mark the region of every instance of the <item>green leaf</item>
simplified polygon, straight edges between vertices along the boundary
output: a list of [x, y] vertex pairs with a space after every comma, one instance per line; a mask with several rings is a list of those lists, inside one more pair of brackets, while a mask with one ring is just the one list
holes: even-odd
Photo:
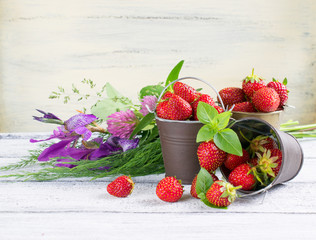
[[219, 130], [221, 130], [227, 127], [228, 124], [231, 116], [233, 114], [229, 111], [221, 113], [216, 116], [215, 116], [214, 120], [217, 124], [218, 131]]
[[[166, 86], [173, 81], [178, 79], [179, 78], [179, 74], [184, 62], [184, 60], [181, 60], [171, 71], [169, 74], [167, 79], [165, 85]], [[172, 89], [172, 86], [171, 87]]]
[[120, 102], [115, 102], [111, 99], [105, 99], [103, 100], [98, 102], [94, 105], [91, 108], [91, 113], [95, 115], [95, 116], [104, 120], [106, 120], [108, 116], [116, 112], [129, 109], [129, 106], [126, 105]]
[[210, 124], [212, 121], [218, 114], [217, 110], [212, 106], [208, 104], [203, 102], [199, 102], [198, 104], [197, 111], [197, 116], [200, 122], [201, 122], [204, 124]]
[[204, 125], [199, 131], [197, 135], [196, 142], [201, 142], [208, 141], [212, 140], [215, 134], [216, 134], [216, 130], [212, 129], [212, 127], [208, 125]]
[[141, 100], [144, 96], [148, 96], [153, 95], [157, 97], [157, 99], [162, 91], [163, 91], [164, 87], [160, 85], [151, 85], [144, 87], [140, 90], [140, 93], [139, 96]]
[[[197, 176], [196, 187], [196, 191], [198, 195], [202, 193], [205, 194], [207, 194], [206, 193], [213, 183], [213, 179], [211, 175], [205, 168], [201, 168]], [[200, 198], [202, 199], [201, 196]]]
[[110, 83], [106, 83], [106, 91], [108, 98], [120, 98], [124, 96], [116, 90]]
[[287, 78], [284, 78], [283, 83], [285, 85], [287, 85], [288, 81], [287, 82]]
[[130, 139], [143, 129], [147, 126], [153, 121], [155, 117], [154, 113], [148, 113], [137, 125], [133, 132], [132, 133], [130, 137]]
[[223, 129], [215, 134], [214, 138], [214, 142], [217, 147], [226, 152], [229, 153], [239, 156], [242, 156], [242, 147], [239, 139], [236, 133], [231, 129]]

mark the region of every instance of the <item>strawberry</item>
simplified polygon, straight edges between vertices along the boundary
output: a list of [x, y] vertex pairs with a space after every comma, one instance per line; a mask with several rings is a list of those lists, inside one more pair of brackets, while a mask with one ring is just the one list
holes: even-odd
[[184, 83], [180, 82], [176, 82], [173, 86], [174, 94], [175, 94], [179, 96], [189, 103], [192, 103], [198, 96], [199, 95], [197, 91], [192, 87]]
[[277, 92], [272, 88], [267, 87], [263, 87], [254, 93], [252, 100], [252, 102], [254, 106], [258, 111], [263, 112], [271, 112], [276, 111], [280, 103], [280, 98]]
[[217, 111], [219, 114], [224, 112], [225, 110], [221, 107], [216, 105], [214, 106], [213, 106]]
[[228, 179], [231, 184], [235, 186], [237, 186], [241, 185], [243, 190], [251, 190], [255, 187], [256, 183], [256, 179], [254, 175], [251, 173], [252, 169], [249, 164], [245, 163], [236, 167], [229, 175]]
[[190, 104], [182, 98], [180, 96], [173, 94], [169, 99], [169, 107], [167, 112], [168, 114], [168, 119], [175, 120], [185, 120], [189, 118], [192, 114], [192, 108]]
[[258, 164], [258, 158], [256, 157], [254, 157], [252, 158], [247, 162], [252, 166], [257, 166]]
[[251, 102], [245, 101], [246, 102], [237, 103], [232, 110], [232, 111], [247, 112], [256, 112], [256, 111]]
[[282, 162], [282, 151], [279, 149], [272, 149], [270, 150], [271, 154], [271, 157], [277, 157], [277, 160], [276, 158], [275, 162], [277, 165], [276, 167], [272, 168], [273, 171], [275, 176], [277, 176], [279, 172]]
[[206, 94], [201, 94], [200, 97], [191, 104], [193, 111], [193, 116], [194, 120], [198, 120], [197, 114], [197, 110], [198, 104], [200, 101], [208, 104], [212, 106], [215, 106], [215, 103], [212, 97]]
[[182, 197], [183, 193], [183, 186], [181, 185], [181, 181], [179, 180], [174, 177], [165, 177], [159, 182], [156, 188], [156, 195], [162, 200], [168, 202], [176, 202]]
[[250, 141], [249, 150], [252, 155], [253, 156], [254, 156], [256, 152], [261, 153], [262, 153], [266, 150], [270, 150], [276, 148], [277, 146], [277, 145], [273, 139], [267, 136], [263, 135], [258, 135], [258, 136]]
[[[257, 178], [260, 183], [265, 186], [269, 184], [276, 176], [278, 173], [282, 163], [282, 152], [278, 149], [274, 150], [268, 150], [267, 150], [262, 153], [264, 154], [256, 153], [258, 157], [258, 164], [256, 168], [260, 174]], [[272, 156], [271, 151], [274, 152]]]
[[107, 189], [108, 193], [116, 197], [126, 197], [131, 194], [134, 188], [134, 183], [130, 177], [124, 175], [117, 178], [109, 184], [108, 183]]
[[156, 108], [156, 113], [159, 118], [168, 119], [168, 115], [169, 103], [168, 101], [163, 101], [159, 103], [158, 104]]
[[212, 141], [202, 142], [198, 147], [197, 153], [200, 166], [204, 168], [208, 171], [211, 172], [216, 170], [226, 159], [226, 152], [225, 152], [220, 149], [215, 145], [214, 141], [210, 140]]
[[263, 79], [254, 74], [254, 68], [252, 71], [252, 74], [248, 76], [243, 80], [242, 84], [242, 88], [248, 100], [251, 100], [255, 92], [262, 88], [266, 86], [266, 85], [263, 80]]
[[212, 204], [218, 207], [225, 207], [229, 206], [232, 202], [234, 202], [237, 196], [236, 190], [240, 188], [240, 185], [239, 187], [235, 187], [229, 183], [222, 180], [218, 180], [213, 183], [207, 192], [206, 195], [207, 200]]
[[243, 153], [243, 155], [242, 156], [238, 156], [233, 154], [227, 154], [227, 157], [224, 163], [225, 167], [230, 170], [232, 170], [238, 166], [244, 163], [245, 163], [250, 160], [250, 157], [248, 152], [244, 149], [242, 149]]
[[170, 99], [169, 98], [174, 94], [172, 92], [168, 91], [163, 95], [162, 100]]
[[[219, 94], [223, 102], [224, 106], [231, 105], [232, 105], [246, 101], [245, 96], [245, 95], [242, 89], [237, 87], [226, 87], [228, 88], [224, 88], [219, 91]], [[218, 100], [218, 102], [220, 102], [219, 98], [217, 98]]]
[[[196, 187], [197, 175], [196, 175], [192, 182], [190, 192], [191, 196], [193, 196], [195, 198], [199, 199], [199, 198], [196, 191]], [[210, 173], [212, 177], [213, 181], [214, 182], [218, 180], [219, 180], [217, 176], [213, 173]]]
[[282, 83], [277, 80], [273, 78], [273, 81], [269, 82], [267, 85], [267, 87], [273, 88], [278, 94], [280, 98], [280, 102], [279, 107], [283, 107], [287, 101], [288, 99], [288, 91], [286, 86], [287, 82], [287, 79], [285, 78]]

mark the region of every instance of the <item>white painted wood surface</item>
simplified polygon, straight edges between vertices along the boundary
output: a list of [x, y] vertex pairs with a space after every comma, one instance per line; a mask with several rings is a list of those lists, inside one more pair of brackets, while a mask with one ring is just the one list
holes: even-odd
[[78, 85], [83, 78], [93, 79], [100, 87], [108, 81], [127, 96], [136, 99], [141, 86], [158, 83], [165, 80], [169, 72], [178, 61], [185, 60], [181, 76], [195, 76], [209, 81], [218, 89], [229, 86], [240, 86], [242, 79], [251, 72], [252, 68], [269, 81], [274, 77], [282, 79], [287, 76], [289, 83], [288, 87], [290, 91], [289, 103], [297, 108], [288, 110], [284, 118], [298, 120], [303, 124], [316, 122], [316, 97], [314, 93], [316, 89], [315, 47], [316, 37], [316, 2], [312, 0], [267, 0], [263, 1], [243, 0], [188, 0], [176, 1], [162, 0], [158, 1], [142, 0], [56, 0], [52, 1], [34, 0], [0, 0], [0, 132], [52, 131], [50, 126], [33, 122], [31, 116], [36, 114], [36, 108], [55, 113], [65, 120], [74, 114], [76, 109], [82, 109], [81, 104], [62, 105], [62, 101], [48, 100], [48, 95], [60, 85], [70, 91], [72, 82]]
[[[134, 178], [135, 188], [131, 196], [123, 199], [113, 197], [106, 192], [106, 186], [112, 178], [106, 178], [93, 181], [86, 179], [64, 179], [48, 182], [25, 182], [12, 179], [0, 179], [0, 240], [15, 239], [137, 239], [240, 239], [250, 238], [261, 239], [316, 239], [315, 223], [316, 219], [316, 179], [315, 175], [316, 161], [316, 155], [315, 151], [316, 139], [301, 139], [300, 143], [304, 153], [304, 164], [298, 176], [291, 181], [287, 183], [273, 187], [268, 193], [246, 198], [238, 199], [226, 210], [208, 208], [198, 200], [190, 196], [190, 185], [184, 185], [185, 193], [179, 202], [173, 203], [167, 203], [159, 200], [155, 193], [156, 184], [164, 175], [154, 175]], [[29, 149], [35, 149], [36, 145], [28, 142], [31, 137], [42, 137], [47, 134], [20, 133], [0, 134], [0, 167], [18, 161], [27, 154]]]

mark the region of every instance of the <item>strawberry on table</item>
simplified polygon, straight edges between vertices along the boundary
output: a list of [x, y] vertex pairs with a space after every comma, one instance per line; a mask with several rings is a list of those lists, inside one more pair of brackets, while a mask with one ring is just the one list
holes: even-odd
[[236, 187], [235, 187], [231, 184], [222, 180], [218, 180], [213, 183], [207, 192], [206, 195], [207, 200], [212, 204], [218, 207], [226, 207], [228, 206], [236, 200], [237, 194], [236, 190], [240, 188], [240, 186]]
[[273, 88], [278, 94], [280, 98], [280, 102], [279, 107], [282, 108], [284, 106], [288, 99], [288, 91], [286, 86], [287, 84], [287, 78], [284, 79], [282, 83], [277, 80], [273, 78], [273, 80], [267, 84], [267, 87]]
[[248, 100], [251, 100], [255, 92], [264, 87], [266, 87], [266, 85], [263, 79], [260, 77], [256, 75], [254, 75], [254, 68], [252, 71], [252, 74], [247, 76], [243, 81], [242, 84], [242, 88]]
[[242, 189], [245, 190], [251, 190], [255, 187], [256, 183], [256, 179], [254, 175], [250, 172], [252, 172], [252, 169], [250, 165], [246, 163], [245, 163], [236, 167], [229, 175], [228, 179], [231, 184], [235, 186], [242, 186]]
[[182, 197], [183, 193], [183, 186], [181, 185], [181, 181], [179, 180], [174, 177], [165, 177], [159, 182], [156, 188], [156, 194], [159, 198], [160, 199], [167, 202], [176, 202]]
[[134, 188], [134, 183], [130, 177], [125, 175], [124, 175], [117, 178], [109, 184], [108, 183], [107, 189], [108, 193], [116, 197], [126, 197], [131, 194]]
[[[196, 191], [196, 187], [197, 175], [196, 175], [192, 182], [190, 192], [191, 196], [195, 198], [199, 199], [198, 195]], [[210, 173], [214, 183], [215, 181], [219, 180], [217, 176], [213, 173]]]
[[192, 87], [184, 83], [180, 82], [175, 82], [173, 86], [174, 94], [178, 95], [179, 96], [189, 103], [192, 103], [198, 97], [199, 93]]
[[200, 166], [204, 168], [208, 171], [210, 172], [215, 171], [218, 167], [222, 165], [226, 159], [227, 153], [218, 148], [215, 144], [213, 140], [205, 142], [202, 142], [198, 147], [197, 153]]
[[277, 110], [280, 103], [280, 98], [277, 92], [272, 88], [266, 87], [264, 87], [255, 92], [252, 99], [252, 102], [254, 106], [258, 111], [263, 112], [273, 112]]

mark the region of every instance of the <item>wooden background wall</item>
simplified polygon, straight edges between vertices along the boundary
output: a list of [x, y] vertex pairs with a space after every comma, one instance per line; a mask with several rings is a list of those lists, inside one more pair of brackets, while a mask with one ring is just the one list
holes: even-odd
[[312, 0], [273, 0], [257, 1], [249, 0], [229, 1], [207, 0], [157, 1], [139, 0], [135, 1], [129, 0], [0, 0], [0, 132], [45, 131], [56, 127], [34, 122], [31, 115], [36, 115], [36, 108], [52, 112], [65, 119], [75, 114], [75, 109], [82, 108], [81, 105], [71, 104], [65, 105], [60, 101], [48, 99], [49, 94], [59, 86], [70, 89], [72, 83], [78, 84], [83, 78], [91, 79], [100, 85], [109, 82], [123, 93], [135, 100], [141, 86], [164, 81], [172, 67], [180, 60], [185, 60], [181, 76], [195, 76], [210, 81], [218, 90], [227, 86], [241, 86], [241, 80], [255, 68], [256, 73], [269, 80], [273, 77], [282, 79], [287, 76], [289, 82], [288, 87], [290, 91], [289, 104], [295, 106], [295, 109], [289, 108], [284, 115], [284, 121], [290, 119], [298, 120], [302, 123], [316, 122], [315, 96], [316, 84], [316, 17], [316, 2]]

